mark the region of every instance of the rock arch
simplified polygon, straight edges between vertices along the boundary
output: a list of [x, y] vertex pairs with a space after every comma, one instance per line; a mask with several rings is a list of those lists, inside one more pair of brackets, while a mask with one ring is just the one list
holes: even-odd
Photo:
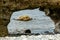
[[[60, 15], [59, 13], [60, 13], [59, 9], [60, 11], [60, 0], [0, 0], [0, 28], [1, 26], [0, 31], [1, 32], [0, 35], [1, 37], [3, 33], [3, 37], [4, 36], [8, 34], [7, 29], [7, 27], [6, 27], [10, 20], [10, 18], [11, 14], [15, 11], [26, 9], [33, 9], [39, 7], [41, 11], [45, 11], [46, 13], [46, 15], [50, 16], [52, 20], [56, 23], [60, 21], [60, 17], [59, 19]], [[2, 28], [2, 29], [1, 30], [1, 28]]]

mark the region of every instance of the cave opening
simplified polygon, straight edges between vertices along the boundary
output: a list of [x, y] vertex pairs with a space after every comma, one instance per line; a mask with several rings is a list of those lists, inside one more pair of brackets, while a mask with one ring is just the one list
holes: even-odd
[[31, 33], [31, 31], [32, 30], [29, 29], [25, 30], [25, 33]]

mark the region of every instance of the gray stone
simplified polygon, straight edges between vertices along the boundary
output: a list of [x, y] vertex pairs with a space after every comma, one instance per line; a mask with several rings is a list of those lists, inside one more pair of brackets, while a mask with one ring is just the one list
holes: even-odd
[[[11, 34], [19, 34], [17, 33], [21, 34], [19, 33], [25, 33], [25, 30], [30, 29], [31, 33], [42, 33], [40, 32], [44, 33], [42, 32], [47, 31], [53, 32], [53, 30], [55, 27], [54, 28], [54, 23], [49, 17], [44, 14], [44, 12], [39, 11], [39, 8], [32, 10], [26, 10], [18, 11], [13, 13], [10, 19], [10, 22], [7, 27], [8, 29], [8, 33]], [[19, 19], [20, 15], [21, 17], [23, 15], [27, 15], [33, 19], [29, 21], [21, 21], [15, 19]]]

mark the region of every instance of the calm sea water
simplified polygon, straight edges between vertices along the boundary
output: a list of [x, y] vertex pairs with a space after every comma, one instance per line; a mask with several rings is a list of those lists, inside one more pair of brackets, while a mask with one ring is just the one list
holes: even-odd
[[[31, 10], [25, 10], [14, 12], [11, 17], [10, 22], [7, 27], [8, 28], [8, 32], [12, 34], [15, 34], [23, 32], [22, 29], [25, 30], [26, 29], [30, 29], [32, 33], [42, 33], [46, 31], [53, 32], [54, 27], [55, 29], [54, 22], [50, 19], [51, 18], [47, 16], [46, 17], [45, 12], [39, 11], [39, 8]], [[20, 17], [22, 15], [27, 15], [31, 17], [32, 18], [34, 19], [32, 20], [27, 22], [15, 20], [13, 19], [18, 19], [19, 15]]]

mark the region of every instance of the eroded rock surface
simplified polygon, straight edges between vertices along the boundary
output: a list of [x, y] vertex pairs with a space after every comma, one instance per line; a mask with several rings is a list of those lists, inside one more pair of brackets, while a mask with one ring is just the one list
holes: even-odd
[[[59, 19], [60, 15], [60, 10], [59, 12], [60, 8], [60, 0], [0, 0], [0, 17], [1, 21], [0, 22], [0, 26], [1, 28], [0, 29], [7, 26], [7, 24], [8, 24], [10, 20], [9, 20], [12, 13], [12, 12], [24, 9], [32, 9], [38, 7], [40, 7], [40, 10], [44, 11], [44, 9], [49, 9], [50, 12], [48, 16], [50, 16], [56, 24], [59, 20], [60, 22], [60, 17]], [[3, 35], [5, 34], [1, 32], [3, 30], [0, 30], [0, 31]], [[2, 36], [1, 33], [0, 36]], [[5, 31], [4, 29], [3, 32]], [[6, 31], [5, 33], [7, 33]], [[2, 27], [2, 26], [3, 26], [4, 27]]]

